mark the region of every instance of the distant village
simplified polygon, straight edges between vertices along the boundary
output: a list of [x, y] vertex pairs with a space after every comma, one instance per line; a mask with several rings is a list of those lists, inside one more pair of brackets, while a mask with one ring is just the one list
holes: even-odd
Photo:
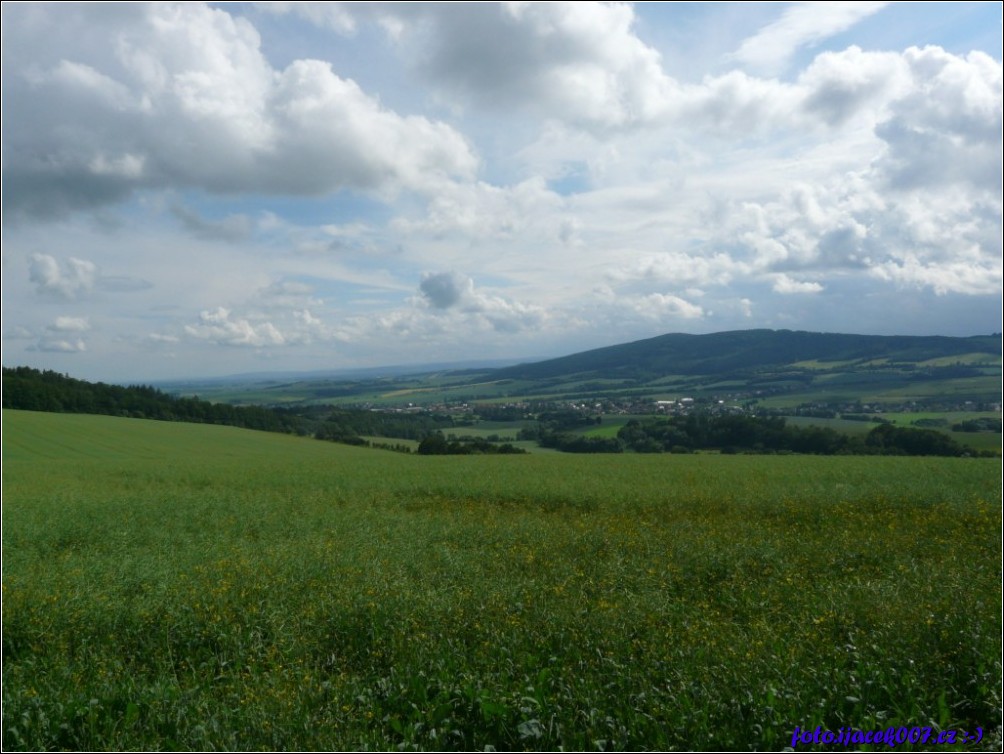
[[761, 405], [758, 398], [745, 395], [723, 397], [683, 397], [675, 399], [658, 399], [635, 397], [589, 399], [516, 401], [496, 403], [458, 402], [443, 402], [420, 405], [411, 404], [391, 407], [363, 404], [362, 408], [385, 413], [470, 415], [474, 417], [508, 420], [532, 419], [534, 415], [543, 411], [577, 411], [585, 414], [686, 416], [694, 412], [713, 415], [803, 416], [817, 418], [836, 418], [881, 422], [881, 414], [898, 413], [959, 412], [1001, 412], [1001, 402], [933, 400], [912, 400], [899, 403], [823, 402], [806, 402], [793, 407], [776, 408]]

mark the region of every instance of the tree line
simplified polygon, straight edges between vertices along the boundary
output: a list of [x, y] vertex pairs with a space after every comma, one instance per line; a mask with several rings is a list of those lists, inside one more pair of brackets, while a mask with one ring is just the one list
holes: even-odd
[[42, 371], [27, 367], [3, 367], [3, 408], [49, 412], [95, 414], [173, 421], [219, 424], [269, 431], [295, 433], [303, 427], [303, 420], [291, 411], [257, 406], [239, 406], [171, 396], [151, 386], [139, 385], [126, 387], [99, 382], [91, 383], [52, 371]]
[[439, 431], [430, 434], [421, 441], [416, 452], [421, 455], [446, 455], [523, 454], [527, 452], [523, 449], [515, 447], [510, 443], [497, 444], [481, 438], [446, 439]]
[[63, 413], [96, 414], [170, 421], [217, 424], [267, 431], [295, 434], [357, 445], [368, 444], [363, 435], [419, 440], [439, 429], [453, 427], [453, 421], [448, 415], [428, 415], [390, 414], [325, 406], [311, 406], [292, 408], [256, 406], [238, 406], [201, 400], [197, 397], [176, 397], [146, 385], [124, 386], [83, 381], [54, 371], [42, 371], [28, 367], [3, 367], [2, 408]]
[[687, 416], [629, 421], [618, 433], [617, 438], [627, 448], [636, 452], [649, 453], [673, 452], [682, 453], [713, 449], [726, 453], [744, 452], [821, 454], [949, 456], [978, 455], [993, 457], [993, 452], [977, 451], [961, 445], [945, 433], [936, 430], [899, 427], [884, 422], [863, 436], [840, 433], [830, 428], [813, 426], [789, 426], [783, 417], [760, 417], [744, 415], [717, 416], [693, 414]]

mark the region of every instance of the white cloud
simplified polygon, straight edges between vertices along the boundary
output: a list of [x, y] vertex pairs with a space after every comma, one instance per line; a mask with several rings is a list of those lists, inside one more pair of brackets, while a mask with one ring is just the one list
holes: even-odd
[[153, 343], [161, 343], [174, 344], [178, 343], [182, 340], [177, 336], [158, 333], [151, 333], [146, 336], [147, 340]]
[[705, 316], [705, 312], [701, 307], [674, 295], [668, 294], [653, 293], [646, 296], [630, 298], [624, 302], [629, 308], [643, 317], [661, 321], [683, 319], [698, 319]]
[[568, 212], [562, 197], [548, 189], [541, 178], [533, 177], [510, 187], [497, 187], [484, 182], [448, 185], [431, 197], [423, 217], [419, 219], [400, 218], [394, 222], [395, 229], [404, 234], [427, 233], [437, 237], [458, 233], [470, 239], [510, 239], [528, 234], [569, 243], [574, 239], [575, 218]]
[[285, 336], [269, 321], [253, 323], [246, 318], [231, 317], [231, 312], [222, 306], [215, 309], [200, 312], [198, 324], [185, 326], [184, 330], [186, 334], [195, 339], [210, 341], [219, 345], [260, 347], [283, 345], [286, 341]]
[[31, 256], [29, 266], [29, 277], [38, 293], [55, 296], [66, 299], [76, 298], [90, 291], [94, 286], [97, 270], [96, 265], [92, 262], [70, 257], [63, 266], [51, 255], [36, 253]]
[[139, 187], [190, 187], [225, 193], [320, 194], [344, 188], [388, 193], [404, 189], [428, 191], [455, 177], [471, 177], [478, 161], [465, 139], [449, 125], [420, 116], [402, 116], [383, 107], [353, 81], [336, 76], [328, 62], [298, 59], [281, 71], [274, 70], [261, 52], [259, 34], [248, 22], [199, 3], [137, 5], [126, 12], [102, 12], [103, 35], [64, 36], [60, 60], [51, 60], [51, 34], [55, 27], [89, 26], [95, 11], [81, 5], [57, 12], [46, 8], [4, 10], [5, 46], [12, 47], [5, 59], [17, 58], [18, 66], [4, 66], [5, 109], [20, 116], [5, 120], [5, 208], [15, 216], [53, 217], [74, 209], [100, 206], [123, 198]]
[[87, 318], [83, 317], [57, 317], [53, 324], [48, 329], [58, 332], [87, 332], [90, 328], [90, 324]]
[[432, 190], [456, 176], [470, 177], [478, 163], [463, 137], [451, 127], [420, 116], [403, 117], [382, 108], [353, 82], [336, 76], [328, 64], [320, 61], [302, 60], [293, 62], [280, 76], [270, 106], [271, 114], [282, 137], [278, 148], [259, 162], [260, 178], [272, 191], [319, 193], [344, 187], [369, 190], [392, 190], [398, 188]]
[[[1001, 291], [1001, 64], [985, 53], [957, 54], [938, 47], [907, 48], [910, 29], [897, 30], [896, 45], [884, 45], [877, 24], [853, 30], [855, 8], [816, 5], [767, 8], [780, 22], [753, 35], [765, 9], [702, 7], [697, 28], [681, 10], [617, 4], [268, 4], [281, 20], [246, 4], [3, 4], [5, 347], [67, 353], [99, 374], [117, 357], [125, 369], [232, 372], [267, 357], [323, 369], [334, 358], [370, 363], [499, 353], [525, 355], [682, 330], [760, 326], [834, 324], [826, 307], [889, 296], [891, 318], [856, 316], [867, 325], [993, 329], [985, 323]], [[702, 69], [673, 47], [690, 28], [710, 29], [713, 21], [731, 27], [682, 45], [713, 65]], [[801, 65], [778, 79], [762, 76], [755, 50], [772, 33], [777, 44], [762, 65]], [[719, 64], [722, 50], [737, 50], [744, 35], [747, 67], [733, 71]], [[903, 313], [920, 299], [926, 303], [917, 323]], [[130, 343], [161, 361], [135, 360]], [[804, 66], [806, 49], [829, 47]]]
[[639, 281], [653, 283], [657, 285], [668, 282], [680, 287], [693, 286], [726, 286], [738, 275], [745, 275], [749, 270], [749, 266], [722, 252], [707, 254], [691, 254], [680, 252], [665, 252], [663, 253], [646, 255], [624, 268], [611, 269], [607, 275], [610, 280], [620, 283]]
[[317, 26], [329, 28], [341, 34], [351, 34], [356, 31], [357, 23], [349, 8], [338, 2], [286, 2], [258, 2], [254, 3], [256, 7], [269, 12], [283, 15], [294, 13], [307, 19]]
[[912, 80], [910, 90], [891, 104], [889, 117], [878, 125], [875, 133], [888, 145], [888, 150], [876, 166], [891, 187], [898, 189], [938, 186], [962, 182], [987, 191], [999, 192], [1002, 155], [1002, 80], [1001, 65], [985, 54], [974, 51], [964, 58], [952, 55], [937, 47], [911, 48], [903, 55]]
[[813, 2], [795, 4], [787, 8], [779, 19], [759, 30], [755, 35], [744, 40], [740, 47], [728, 57], [737, 61], [762, 74], [774, 75], [783, 71], [791, 58], [800, 48], [813, 45], [835, 34], [845, 31], [860, 21], [884, 8], [888, 2]]
[[822, 292], [825, 288], [818, 283], [809, 281], [799, 281], [792, 278], [785, 274], [781, 273], [774, 277], [773, 291], [782, 294], [812, 294]]
[[968, 295], [1001, 295], [1004, 272], [1000, 260], [991, 260], [978, 264], [951, 261], [946, 263], [926, 263], [911, 255], [906, 255], [900, 259], [886, 261], [872, 267], [871, 274], [880, 279], [895, 282], [907, 287], [916, 288], [931, 288], [938, 296], [950, 293], [960, 293]]
[[864, 52], [855, 45], [842, 51], [821, 53], [797, 78], [797, 85], [803, 92], [802, 109], [831, 126], [841, 126], [863, 112], [871, 116], [872, 123], [882, 112], [885, 105], [910, 89], [909, 67], [902, 54], [889, 52]]
[[103, 154], [97, 154], [91, 161], [88, 167], [93, 174], [100, 176], [110, 176], [130, 180], [140, 179], [144, 171], [145, 157], [126, 153], [116, 157], [110, 158]]
[[64, 353], [68, 354], [79, 353], [87, 351], [87, 347], [85, 343], [82, 339], [71, 340], [55, 338], [42, 338], [33, 349], [38, 351], [54, 353]]
[[778, 130], [790, 131], [804, 126], [798, 113], [802, 92], [795, 86], [751, 76], [741, 71], [733, 71], [717, 77], [706, 77], [700, 85], [689, 85], [681, 89], [673, 102], [673, 125], [689, 124], [690, 128], [710, 128], [718, 135], [734, 138], [760, 137]]
[[80, 335], [92, 330], [88, 317], [59, 316], [43, 327], [29, 328], [17, 326], [6, 332], [5, 339], [30, 341], [26, 347], [27, 351], [61, 354], [76, 354], [88, 351], [87, 344]]

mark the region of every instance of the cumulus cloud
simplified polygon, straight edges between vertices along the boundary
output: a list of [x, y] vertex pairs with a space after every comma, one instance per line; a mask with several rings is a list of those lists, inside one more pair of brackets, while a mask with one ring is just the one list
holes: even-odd
[[98, 267], [92, 262], [71, 257], [62, 265], [52, 255], [36, 253], [31, 256], [29, 264], [29, 277], [38, 293], [66, 299], [76, 298], [93, 289]]
[[184, 326], [185, 333], [191, 337], [212, 342], [219, 345], [259, 347], [283, 345], [286, 337], [269, 321], [253, 323], [246, 318], [231, 316], [231, 311], [223, 307], [218, 307], [214, 309], [202, 311], [197, 324]]
[[634, 311], [645, 318], [657, 320], [698, 319], [706, 315], [701, 307], [672, 294], [653, 293], [645, 296], [628, 298], [625, 303]]
[[81, 335], [92, 330], [88, 317], [58, 316], [52, 321], [41, 327], [30, 328], [18, 326], [4, 332], [4, 338], [31, 341], [26, 347], [27, 351], [68, 354], [84, 353], [88, 350], [87, 344]]
[[[326, 62], [302, 59], [277, 72], [261, 53], [259, 35], [248, 22], [199, 3], [138, 5], [120, 12], [78, 5], [57, 12], [45, 7], [5, 9], [5, 60], [17, 58], [18, 66], [4, 65], [4, 108], [20, 115], [5, 122], [4, 208], [17, 216], [53, 217], [74, 209], [94, 207], [122, 199], [138, 187], [197, 187], [213, 192], [317, 194], [345, 188], [385, 193], [405, 189], [430, 190], [445, 180], [472, 175], [478, 162], [464, 138], [450, 126], [419, 116], [403, 116], [385, 108], [352, 81], [337, 76]], [[56, 31], [80, 25], [94, 31], [97, 12], [103, 33], [71, 35]], [[182, 212], [180, 218], [205, 232], [213, 229]], [[53, 53], [53, 37], [61, 38], [57, 53]]]
[[461, 317], [489, 324], [492, 329], [501, 332], [514, 332], [539, 327], [546, 318], [544, 310], [540, 307], [515, 301], [478, 290], [470, 277], [454, 272], [426, 273], [419, 284], [420, 299], [427, 307], [436, 312], [451, 312]]
[[783, 294], [807, 294], [818, 293], [824, 290], [824, 287], [819, 283], [808, 281], [798, 281], [782, 273], [775, 276], [774, 280], [773, 289], [775, 292]]
[[892, 188], [909, 189], [964, 182], [983, 190], [999, 192], [1002, 155], [1002, 78], [1001, 65], [984, 53], [974, 52], [962, 58], [935, 47], [911, 48], [903, 55], [911, 78], [910, 90], [891, 104], [889, 117], [878, 125], [876, 132], [889, 149], [876, 166]]
[[816, 118], [834, 124], [844, 121], [890, 86], [889, 56], [857, 53], [857, 60], [824, 56], [794, 84], [756, 76], [785, 63], [795, 51], [844, 30], [887, 5], [881, 2], [809, 4], [790, 7], [779, 20], [745, 41], [731, 59], [745, 63], [752, 73], [736, 70], [692, 84], [682, 83], [665, 73], [659, 52], [641, 40], [634, 30], [636, 18], [631, 5], [618, 3], [481, 3], [440, 6], [433, 4], [345, 4], [334, 13], [337, 19], [351, 18], [353, 23], [331, 22], [329, 12], [310, 4], [276, 6], [278, 12], [296, 12], [315, 23], [344, 32], [365, 21], [378, 22], [390, 33], [404, 58], [447, 97], [465, 107], [472, 104], [495, 112], [515, 107], [535, 115], [602, 133], [637, 126], [680, 126], [699, 129], [709, 127], [729, 136], [779, 128], [798, 130]]
[[[250, 347], [258, 349], [286, 348], [333, 340], [336, 331], [326, 321], [325, 301], [314, 295], [316, 287], [303, 281], [292, 279], [279, 279], [253, 290], [241, 301], [237, 301], [234, 306], [219, 306], [201, 311], [195, 321], [184, 325], [178, 332], [188, 338], [222, 345]], [[179, 336], [169, 332], [162, 332], [150, 342], [174, 343], [179, 341]]]
[[[793, 56], [853, 23], [876, 6], [777, 6], [778, 21], [747, 40], [733, 59], [738, 69], [682, 67], [680, 81], [667, 74], [649, 39], [666, 41], [658, 14], [625, 4], [266, 4], [275, 13], [297, 14], [341, 35], [336, 63], [298, 59], [286, 35], [300, 20], [251, 26], [259, 11], [246, 5], [4, 4], [4, 206], [6, 259], [27, 260], [27, 276], [5, 268], [7, 311], [87, 302], [86, 317], [24, 316], [6, 332], [36, 346], [73, 353], [100, 343], [84, 326], [132, 328], [118, 342], [157, 344], [180, 356], [193, 342], [247, 347], [224, 350], [227, 365], [280, 348], [292, 361], [308, 343], [404, 354], [406, 346], [467, 349], [561, 343], [556, 333], [616, 332], [650, 335], [665, 327], [774, 326], [786, 312], [807, 312], [860, 291], [937, 301], [954, 312], [1001, 292], [1001, 65], [983, 53], [959, 55], [934, 47], [875, 52], [880, 41], [821, 53], [801, 71], [785, 70]], [[116, 208], [116, 225], [100, 224], [112, 211], [37, 228], [32, 219], [109, 206], [145, 189], [166, 191]], [[350, 79], [379, 30], [380, 64]], [[323, 33], [305, 34], [311, 53], [326, 56]], [[355, 192], [300, 204], [287, 196]], [[473, 139], [485, 145], [481, 164]]]
[[880, 110], [890, 100], [909, 90], [910, 83], [909, 68], [902, 54], [889, 52], [865, 52], [855, 45], [842, 51], [821, 53], [798, 78], [797, 85], [802, 91], [802, 110], [832, 126], [841, 126], [863, 111]]
[[977, 264], [950, 261], [941, 263], [924, 262], [913, 255], [905, 255], [899, 259], [890, 259], [874, 266], [871, 270], [871, 274], [880, 279], [894, 282], [906, 287], [919, 288], [931, 288], [938, 296], [950, 293], [961, 293], [969, 295], [1000, 295], [1004, 273], [1004, 267], [999, 260], [987, 260]]
[[[632, 29], [636, 17], [628, 4], [558, 2], [550, 3], [464, 3], [447, 6], [432, 4], [343, 4], [339, 10], [355, 19], [379, 22], [413, 66], [442, 91], [493, 109], [517, 106], [536, 113], [602, 127], [622, 126], [650, 118], [665, 104], [665, 88], [672, 83], [663, 73], [658, 52], [640, 40]], [[309, 5], [293, 9], [308, 19], [335, 29], [338, 25]]]
[[94, 291], [113, 293], [128, 293], [148, 290], [154, 286], [149, 280], [128, 276], [102, 275], [96, 264], [90, 261], [71, 257], [62, 262], [49, 254], [35, 253], [29, 257], [29, 279], [38, 294], [66, 300], [82, 299]]

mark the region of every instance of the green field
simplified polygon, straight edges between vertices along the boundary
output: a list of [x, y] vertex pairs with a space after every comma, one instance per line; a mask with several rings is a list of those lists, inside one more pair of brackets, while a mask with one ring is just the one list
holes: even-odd
[[1001, 465], [998, 460], [953, 458], [661, 455], [557, 455], [420, 457], [224, 427], [4, 410], [3, 417], [3, 750], [302, 749], [350, 750], [780, 749], [790, 745], [793, 728], [920, 726], [984, 732], [979, 750], [1001, 749]]

